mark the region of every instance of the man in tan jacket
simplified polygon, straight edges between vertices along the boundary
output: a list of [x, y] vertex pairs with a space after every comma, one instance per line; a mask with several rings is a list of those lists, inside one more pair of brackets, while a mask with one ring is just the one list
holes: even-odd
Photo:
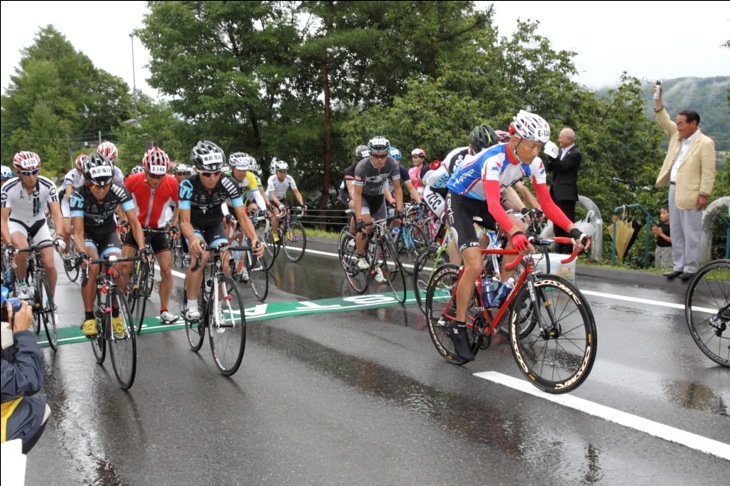
[[699, 131], [700, 115], [692, 110], [679, 111], [675, 122], [671, 121], [661, 98], [661, 86], [660, 95], [655, 101], [654, 112], [658, 123], [670, 138], [668, 151], [656, 181], [656, 187], [669, 187], [668, 200], [672, 241], [673, 270], [663, 275], [670, 279], [678, 277], [684, 281], [689, 280], [698, 270], [703, 211], [711, 194], [716, 174], [716, 154], [714, 141]]

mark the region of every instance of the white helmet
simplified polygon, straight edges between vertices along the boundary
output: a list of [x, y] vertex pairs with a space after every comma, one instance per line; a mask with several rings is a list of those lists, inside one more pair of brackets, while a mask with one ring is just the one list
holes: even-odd
[[514, 133], [523, 139], [545, 143], [550, 139], [550, 129], [549, 125], [543, 118], [536, 114], [521, 110], [513, 119], [512, 126]]
[[254, 169], [256, 165], [256, 162], [254, 158], [248, 154], [243, 152], [234, 152], [229, 157], [229, 165], [236, 169], [249, 171]]
[[288, 171], [288, 164], [284, 161], [273, 158], [271, 165], [272, 172], [277, 171]]

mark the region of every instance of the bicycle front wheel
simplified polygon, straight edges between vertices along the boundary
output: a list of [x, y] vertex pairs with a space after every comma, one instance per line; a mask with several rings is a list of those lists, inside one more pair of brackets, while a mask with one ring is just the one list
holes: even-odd
[[149, 293], [151, 293], [149, 276], [150, 274], [150, 265], [146, 262], [140, 262], [139, 272], [132, 277], [132, 290], [129, 294], [131, 297], [131, 310], [134, 317], [134, 321], [136, 325], [136, 331], [139, 335], [143, 324], [147, 300]]
[[71, 242], [71, 248], [68, 253], [68, 255], [62, 255], [63, 264], [65, 272], [68, 278], [71, 282], [75, 282], [78, 278], [80, 270], [80, 267], [76, 260], [77, 252], [73, 242]]
[[685, 300], [685, 310], [688, 327], [691, 335], [695, 342], [703, 353], [714, 362], [725, 367], [730, 367], [730, 260], [717, 260], [709, 263], [698, 272], [691, 280], [688, 287]]
[[357, 264], [356, 236], [350, 234], [346, 230], [346, 234], [343, 236], [338, 252], [340, 255], [340, 262], [348, 282], [355, 292], [362, 294], [368, 289], [368, 274], [369, 270], [361, 270]]
[[[514, 358], [524, 376], [536, 387], [548, 393], [559, 394], [570, 392], [582, 384], [588, 376], [596, 359], [597, 341], [597, 330], [590, 306], [580, 291], [568, 281], [555, 275], [544, 275], [521, 287], [512, 306], [509, 337]], [[532, 296], [530, 290], [532, 284]]]
[[268, 272], [262, 260], [253, 255], [250, 251], [244, 253], [245, 255], [246, 267], [248, 272], [249, 280], [252, 290], [257, 299], [262, 302], [265, 300], [268, 294], [269, 285], [268, 278]]
[[226, 276], [220, 276], [218, 287], [218, 298], [210, 298], [208, 316], [209, 322], [208, 326], [211, 350], [216, 365], [221, 373], [226, 376], [232, 376], [240, 366], [244, 353], [246, 337], [246, 324], [243, 301], [234, 280]]
[[267, 270], [270, 270], [274, 263], [279, 252], [279, 247], [278, 243], [275, 243], [273, 239], [273, 234], [270, 229], [263, 232], [263, 239], [261, 239], [261, 234], [259, 234], [259, 230], [257, 230], [257, 234], [260, 240], [261, 241], [265, 242], [265, 249], [263, 261], [265, 265]]
[[[112, 322], [107, 321], [107, 326], [111, 326], [112, 332], [111, 331], [108, 345], [114, 371], [118, 381], [122, 389], [127, 390], [131, 387], [134, 382], [136, 371], [136, 363], [137, 359], [136, 348], [136, 339], [135, 324], [128, 306], [126, 298], [120, 288], [114, 288], [112, 295], [113, 306], [118, 306], [118, 318], [112, 318]], [[120, 323], [123, 327], [114, 325], [115, 320]], [[106, 318], [109, 319], [109, 313]]]
[[434, 345], [441, 356], [449, 362], [458, 365], [468, 362], [459, 356], [451, 339], [450, 332], [455, 319], [456, 307], [456, 297], [455, 292], [460, 270], [456, 264], [444, 264], [436, 269], [428, 284], [426, 295], [426, 317], [428, 330]]
[[292, 262], [297, 262], [301, 260], [306, 249], [307, 241], [306, 234], [303, 226], [298, 220], [290, 223], [288, 229], [283, 233], [282, 242], [284, 251], [288, 259]]
[[[193, 321], [185, 319], [185, 316], [187, 308], [187, 299], [186, 284], [187, 280], [185, 278], [183, 288], [183, 318], [185, 321], [185, 328], [188, 341], [193, 351], [198, 352], [202, 346], [205, 335], [205, 328], [203, 316], [198, 320]], [[198, 298], [201, 302], [204, 297], [204, 291], [202, 288]], [[198, 307], [203, 310], [202, 306]]]
[[380, 262], [382, 274], [389, 286], [396, 300], [402, 304], [405, 302], [407, 295], [405, 271], [397, 256], [395, 246], [387, 239], [383, 239], [380, 244], [382, 260]]
[[[106, 318], [106, 314], [101, 314], [97, 309], [95, 317], [97, 328], [97, 335], [90, 340], [93, 352], [95, 356], [97, 364], [101, 365], [104, 363], [106, 355], [106, 327], [103, 322]], [[97, 304], [97, 308], [101, 308], [101, 305]], [[99, 298], [97, 295], [97, 303], [99, 303]]]
[[50, 292], [50, 286], [47, 278], [44, 274], [37, 282], [37, 296], [39, 300], [35, 304], [37, 309], [38, 321], [42, 320], [45, 328], [45, 332], [48, 339], [49, 346], [55, 351], [57, 350], [58, 342], [57, 326], [55, 314], [55, 304]]
[[412, 280], [415, 297], [420, 310], [425, 316], [426, 312], [426, 295], [428, 283], [436, 268], [443, 263], [448, 263], [447, 253], [444, 252], [442, 257], [438, 257], [439, 248], [435, 246], [429, 246], [422, 250], [416, 260], [413, 271]]

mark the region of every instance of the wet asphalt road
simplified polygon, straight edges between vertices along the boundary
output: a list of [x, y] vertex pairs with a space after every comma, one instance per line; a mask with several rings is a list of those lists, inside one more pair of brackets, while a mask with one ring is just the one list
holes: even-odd
[[[43, 437], [28, 457], [26, 484], [176, 484], [313, 484], [663, 484], [728, 484], [730, 444], [730, 370], [715, 365], [698, 350], [687, 332], [683, 311], [675, 306], [683, 300], [684, 283], [665, 281], [661, 276], [579, 267], [577, 281], [592, 306], [598, 327], [598, 357], [589, 379], [570, 396], [586, 401], [589, 412], [475, 375], [484, 372], [531, 387], [518, 372], [507, 343], [497, 343], [463, 368], [443, 362], [432, 345], [421, 312], [413, 305], [340, 313], [307, 315], [249, 323], [245, 356], [240, 371], [228, 380], [215, 369], [207, 342], [198, 354], [191, 352], [183, 330], [144, 334], [138, 340], [139, 363], [135, 383], [128, 393], [118, 388], [110, 363], [97, 366], [88, 343], [61, 346], [56, 354], [44, 348], [47, 377], [45, 387], [53, 413]], [[298, 264], [277, 260], [267, 302], [300, 301], [352, 294], [334, 257], [311, 252]], [[79, 287], [60, 275], [57, 293], [62, 321], [68, 325], [82, 320]], [[309, 248], [322, 253], [336, 253], [333, 242], [317, 239]], [[176, 277], [173, 308], [177, 310], [182, 279]], [[625, 413], [626, 421], [604, 418], [615, 411]], [[708, 443], [717, 453], [702, 451]], [[247, 306], [254, 303], [247, 290]]]

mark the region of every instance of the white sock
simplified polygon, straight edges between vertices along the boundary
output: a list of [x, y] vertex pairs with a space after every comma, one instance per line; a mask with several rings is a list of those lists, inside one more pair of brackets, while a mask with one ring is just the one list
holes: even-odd
[[198, 300], [196, 299], [188, 299], [188, 309], [191, 310], [197, 310], [198, 308]]

